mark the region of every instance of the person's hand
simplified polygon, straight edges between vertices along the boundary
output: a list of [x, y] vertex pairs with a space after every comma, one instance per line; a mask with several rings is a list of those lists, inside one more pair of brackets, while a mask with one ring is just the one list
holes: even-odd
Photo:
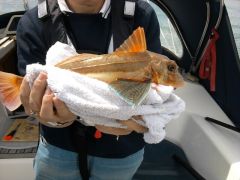
[[118, 136], [123, 135], [127, 135], [131, 133], [133, 131], [130, 129], [126, 129], [120, 128], [110, 127], [102, 125], [95, 125], [95, 128], [102, 132], [102, 133], [114, 135]]
[[143, 133], [148, 131], [148, 128], [136, 122], [136, 121], [140, 121], [144, 120], [142, 118], [142, 116], [133, 116], [131, 119], [127, 120], [122, 120], [118, 122], [121, 123], [121, 124], [126, 126], [133, 131], [137, 132], [138, 133]]
[[72, 124], [76, 118], [74, 114], [70, 112], [64, 103], [54, 96], [54, 95], [47, 87], [47, 74], [41, 72], [34, 82], [31, 89], [30, 89], [28, 81], [24, 78], [20, 88], [20, 98], [25, 110], [26, 114], [31, 115], [35, 115], [38, 120], [43, 124], [47, 126], [53, 127], [54, 123], [59, 125], [54, 127], [66, 127]]
[[123, 129], [124, 128], [119, 128], [109, 127], [101, 125], [95, 125], [96, 128], [100, 131], [107, 134], [110, 134], [118, 136], [121, 135], [127, 135], [134, 131], [138, 133], [143, 133], [148, 131], [148, 128], [145, 127], [136, 122], [137, 121], [142, 121], [142, 117], [140, 116], [133, 116], [131, 119], [127, 120], [119, 120], [118, 122], [123, 125], [127, 126], [127, 128]]

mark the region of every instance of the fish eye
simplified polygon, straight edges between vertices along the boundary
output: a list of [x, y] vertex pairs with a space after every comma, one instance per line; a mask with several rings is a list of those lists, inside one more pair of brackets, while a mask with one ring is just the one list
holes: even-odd
[[176, 66], [173, 64], [169, 64], [168, 67], [167, 67], [170, 72], [174, 72], [176, 70]]

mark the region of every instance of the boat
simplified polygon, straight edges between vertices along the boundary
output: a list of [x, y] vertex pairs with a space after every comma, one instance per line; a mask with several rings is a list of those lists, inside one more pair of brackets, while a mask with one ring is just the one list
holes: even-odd
[[[160, 179], [173, 180], [208, 179], [209, 180], [240, 180], [240, 120], [239, 116], [240, 98], [240, 63], [239, 54], [233, 32], [227, 9], [223, 0], [180, 0], [152, 0], [147, 2], [155, 9], [161, 28], [161, 38], [163, 54], [176, 61], [178, 64], [186, 82], [184, 87], [176, 90], [175, 93], [185, 101], [186, 105], [186, 109], [178, 119], [173, 120], [167, 125], [166, 130], [167, 134], [165, 140], [158, 144], [147, 144], [145, 150], [144, 160], [133, 179], [138, 180], [156, 180]], [[37, 148], [37, 142], [16, 142], [8, 143], [0, 141], [0, 179], [5, 180], [29, 180], [34, 179], [33, 165], [33, 161]], [[16, 53], [16, 28], [19, 20], [25, 11], [37, 4], [37, 2], [31, 1], [31, 6], [24, 0], [23, 8], [16, 11], [10, 12], [0, 15], [0, 70], [15, 73], [17, 72], [16, 64], [17, 60]], [[10, 113], [0, 103], [0, 136], [3, 137], [8, 127], [18, 118], [25, 115], [19, 112]], [[34, 123], [33, 119], [26, 117], [30, 121]]]

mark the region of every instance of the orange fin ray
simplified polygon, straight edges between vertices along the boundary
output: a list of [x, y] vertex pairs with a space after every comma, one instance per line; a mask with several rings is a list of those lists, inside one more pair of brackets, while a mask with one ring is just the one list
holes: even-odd
[[125, 52], [123, 53], [130, 52], [143, 52], [147, 50], [145, 35], [144, 30], [142, 27], [138, 27], [128, 39], [124, 41], [124, 42], [119, 48], [118, 47], [114, 53]]
[[0, 100], [4, 106], [5, 106], [11, 111], [13, 111], [18, 108], [21, 104], [20, 95], [19, 97], [20, 90], [20, 86], [22, 82], [23, 78], [19, 76], [13, 74], [2, 72], [0, 70]]

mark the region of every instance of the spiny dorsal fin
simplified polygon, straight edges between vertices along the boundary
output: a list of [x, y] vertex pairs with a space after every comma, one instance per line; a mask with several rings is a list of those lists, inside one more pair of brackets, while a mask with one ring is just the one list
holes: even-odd
[[128, 39], [124, 41], [124, 43], [118, 48], [117, 48], [115, 52], [117, 53], [122, 52], [126, 53], [127, 52], [141, 52], [146, 51], [147, 47], [146, 46], [146, 42], [144, 30], [142, 27], [138, 27]]

